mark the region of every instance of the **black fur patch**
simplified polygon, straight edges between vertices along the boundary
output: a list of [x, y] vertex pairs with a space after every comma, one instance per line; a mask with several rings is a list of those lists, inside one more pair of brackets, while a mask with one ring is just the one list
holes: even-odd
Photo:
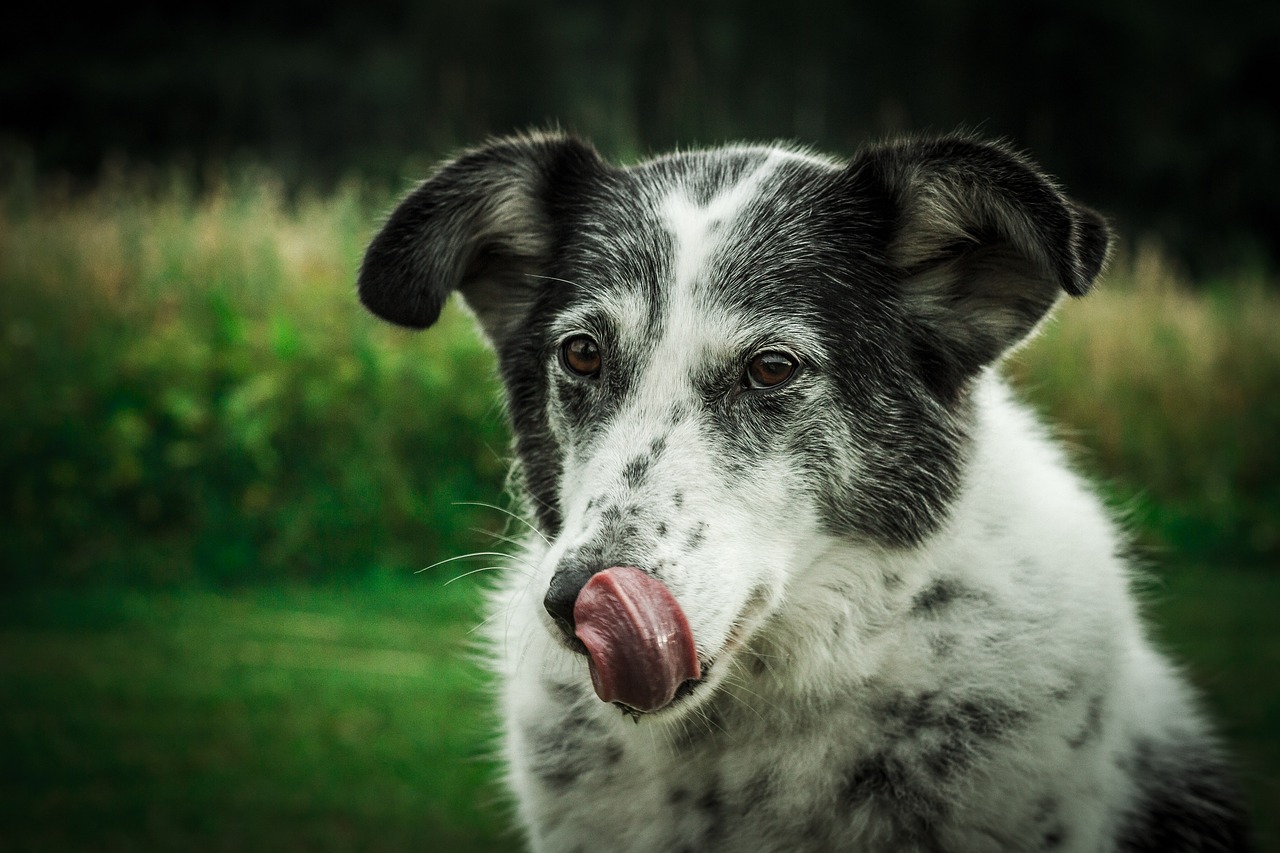
[[1234, 777], [1210, 747], [1184, 744], [1157, 744], [1146, 739], [1135, 743], [1128, 764], [1130, 774], [1143, 793], [1136, 809], [1131, 813], [1117, 849], [1127, 853], [1154, 853], [1168, 851], [1198, 851], [1202, 853], [1222, 853], [1253, 850], [1251, 833]]
[[928, 616], [935, 615], [947, 606], [959, 600], [978, 602], [990, 602], [990, 595], [966, 585], [957, 579], [948, 577], [942, 577], [935, 580], [928, 586], [916, 593], [912, 600], [912, 614], [918, 616]]

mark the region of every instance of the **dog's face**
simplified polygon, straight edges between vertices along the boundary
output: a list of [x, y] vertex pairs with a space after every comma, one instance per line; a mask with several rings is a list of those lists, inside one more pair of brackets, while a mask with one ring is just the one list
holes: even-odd
[[[968, 386], [976, 375], [1036, 325], [1063, 291], [1084, 293], [1104, 261], [1108, 235], [1099, 217], [1067, 200], [1028, 163], [1000, 148], [958, 138], [872, 148], [845, 165], [782, 149], [736, 148], [672, 156], [627, 169], [611, 168], [580, 143], [560, 136], [500, 141], [453, 161], [403, 201], [368, 250], [359, 285], [364, 304], [391, 321], [417, 327], [431, 325], [448, 293], [460, 289], [499, 354], [524, 490], [549, 547], [535, 580], [547, 627], [571, 649], [591, 652], [598, 694], [637, 710], [656, 711], [711, 692], [745, 639], [776, 612], [831, 536], [893, 549], [918, 545], [943, 523], [964, 466]], [[685, 643], [696, 649], [696, 663], [680, 662]]]

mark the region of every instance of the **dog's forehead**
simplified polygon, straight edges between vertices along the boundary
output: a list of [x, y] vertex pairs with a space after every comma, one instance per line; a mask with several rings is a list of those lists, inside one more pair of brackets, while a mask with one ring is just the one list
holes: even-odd
[[589, 317], [603, 314], [622, 337], [633, 338], [679, 337], [687, 347], [702, 339], [732, 350], [760, 337], [800, 332], [814, 296], [804, 285], [802, 270], [812, 266], [824, 234], [820, 221], [826, 199], [821, 189], [838, 169], [831, 162], [789, 149], [753, 147], [675, 155], [623, 171], [620, 187], [596, 200], [588, 226], [578, 235], [577, 257], [585, 260], [582, 271], [574, 271], [585, 297], [560, 318], [564, 328], [586, 325]]

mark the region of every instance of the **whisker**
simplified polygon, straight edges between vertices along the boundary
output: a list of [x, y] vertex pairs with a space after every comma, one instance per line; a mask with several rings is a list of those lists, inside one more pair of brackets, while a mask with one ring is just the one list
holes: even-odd
[[506, 570], [510, 571], [517, 570], [516, 567], [505, 565], [493, 565], [479, 568], [462, 573], [446, 581], [443, 585], [447, 586], [460, 579], [476, 574], [489, 571], [502, 570]]
[[473, 527], [467, 529], [471, 532], [487, 536], [516, 547], [523, 547], [525, 542], [515, 537], [497, 533], [480, 528]]
[[525, 276], [531, 278], [559, 282], [574, 287], [580, 287], [577, 284], [566, 279], [556, 277], [530, 273], [525, 273]]
[[523, 524], [536, 534], [550, 547], [551, 543], [544, 534], [531, 523], [519, 515], [507, 509], [488, 503], [476, 501], [457, 501], [452, 504], [458, 507], [462, 505], [479, 507], [491, 509], [502, 513]]
[[490, 551], [484, 551], [480, 552], [474, 552], [460, 555], [444, 559], [416, 571], [415, 574], [424, 572], [445, 564], [462, 560], [478, 557], [508, 557], [510, 556], [502, 552]]
[[732, 691], [727, 689], [730, 685], [751, 695], [781, 715], [785, 715], [783, 711], [780, 707], [766, 699], [762, 696], [749, 688], [739, 681], [726, 677], [722, 686], [729, 695], [751, 710], [762, 720], [766, 719], [754, 706], [744, 700]]

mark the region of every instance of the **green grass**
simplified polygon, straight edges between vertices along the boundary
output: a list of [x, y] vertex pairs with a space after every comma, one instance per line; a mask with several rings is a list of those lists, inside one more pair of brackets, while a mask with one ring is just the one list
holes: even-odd
[[1252, 813], [1265, 842], [1261, 849], [1280, 852], [1280, 692], [1277, 688], [1277, 676], [1280, 672], [1280, 620], [1276, 620], [1275, 607], [1280, 598], [1280, 572], [1254, 567], [1239, 568], [1222, 564], [1171, 569], [1156, 576], [1141, 589], [1158, 642], [1178, 660], [1204, 695], [1206, 708], [1219, 727], [1239, 765], [1253, 807]]
[[503, 850], [513, 846], [492, 774], [489, 703], [467, 645], [476, 597], [472, 586], [419, 579], [325, 588], [274, 585], [236, 592], [44, 591], [8, 599], [0, 610], [0, 737], [4, 744], [0, 829], [4, 849]]

